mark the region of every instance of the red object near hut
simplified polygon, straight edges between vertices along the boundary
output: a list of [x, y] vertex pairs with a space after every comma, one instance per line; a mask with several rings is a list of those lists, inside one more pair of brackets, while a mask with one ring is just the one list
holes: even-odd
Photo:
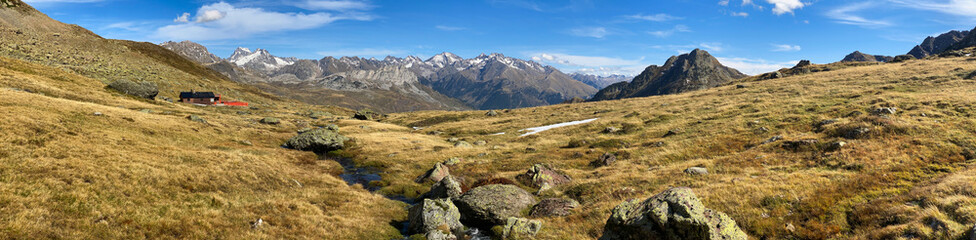
[[246, 107], [250, 105], [247, 102], [235, 101], [223, 101], [221, 95], [210, 92], [195, 92], [191, 90], [190, 92], [180, 92], [180, 102], [186, 103], [206, 105], [225, 106], [237, 106]]

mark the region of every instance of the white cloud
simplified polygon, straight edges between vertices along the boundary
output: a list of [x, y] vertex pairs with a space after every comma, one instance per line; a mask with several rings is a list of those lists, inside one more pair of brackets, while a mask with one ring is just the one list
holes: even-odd
[[724, 50], [724, 44], [717, 42], [711, 43], [701, 43], [697, 44], [677, 45], [656, 45], [650, 47], [656, 49], [672, 51], [678, 54], [684, 54], [688, 53], [697, 48], [703, 49], [707, 51], [715, 52], [719, 52]]
[[691, 32], [691, 31], [687, 26], [683, 25], [677, 25], [673, 28], [668, 30], [647, 32], [648, 33], [657, 37], [662, 38], [668, 37], [678, 32]]
[[703, 43], [699, 44], [699, 47], [708, 51], [718, 52], [724, 50], [723, 44], [721, 43]]
[[188, 23], [191, 14], [189, 13], [183, 13], [183, 14], [179, 16], [175, 19], [174, 18], [174, 22], [179, 23]]
[[603, 27], [583, 27], [579, 28], [571, 29], [570, 33], [573, 35], [584, 37], [603, 38], [609, 34], [608, 30]]
[[744, 17], [748, 17], [749, 15], [749, 13], [745, 12], [733, 12], [735, 11], [731, 12], [731, 16]]
[[728, 6], [730, 1], [731, 0], [720, 0], [718, 4], [722, 6]]
[[397, 55], [402, 55], [408, 52], [400, 50], [378, 49], [367, 48], [365, 49], [349, 49], [317, 52], [317, 54], [324, 56], [331, 56], [336, 57], [349, 56], [372, 57], [379, 57]]
[[765, 0], [769, 3], [774, 5], [774, 8], [772, 9], [773, 13], [777, 15], [781, 15], [787, 13], [794, 13], [794, 10], [799, 9], [807, 5], [799, 0]]
[[211, 9], [213, 10], [209, 10], [203, 11], [197, 15], [197, 17], [196, 22], [200, 23], [216, 21], [224, 18], [227, 15], [219, 10]]
[[373, 6], [367, 2], [360, 1], [338, 0], [305, 0], [307, 1], [301, 2], [296, 6], [306, 9], [311, 10], [341, 11], [360, 10], [368, 10], [373, 8]]
[[940, 12], [960, 16], [976, 18], [976, 0], [914, 0], [910, 1], [898, 0], [888, 0], [891, 2], [910, 8]]
[[644, 15], [638, 14], [636, 15], [626, 16], [627, 19], [640, 20], [652, 21], [659, 22], [684, 19], [682, 18], [673, 16], [666, 14], [661, 13], [661, 14], [648, 15]]
[[133, 22], [121, 22], [117, 23], [110, 24], [104, 27], [104, 28], [109, 29], [121, 29], [134, 32], [143, 30], [142, 29], [139, 25], [139, 23]]
[[205, 40], [238, 39], [264, 33], [311, 29], [320, 27], [339, 20], [359, 20], [363, 21], [372, 20], [371, 16], [362, 14], [344, 14], [338, 15], [322, 12], [308, 14], [304, 13], [272, 12], [259, 8], [239, 8], [225, 2], [220, 2], [201, 7], [196, 14], [196, 22], [179, 23], [158, 28], [154, 34], [154, 38], [165, 40], [190, 40], [201, 41]]
[[466, 28], [460, 27], [448, 26], [442, 25], [438, 25], [434, 27], [436, 28], [444, 31], [457, 31], [466, 30]]
[[777, 62], [771, 62], [766, 60], [760, 59], [736, 58], [728, 58], [716, 57], [722, 64], [736, 69], [746, 74], [752, 75], [756, 75], [794, 66], [799, 61]]
[[801, 51], [802, 49], [801, 47], [797, 45], [781, 44], [772, 44], [773, 48], [772, 51], [779, 52], [788, 52]]
[[638, 73], [646, 67], [642, 62], [644, 58], [633, 60], [619, 58], [596, 56], [587, 56], [553, 53], [530, 53], [526, 54], [534, 61], [546, 64], [561, 66], [560, 69], [569, 72], [582, 72], [590, 74], [601, 75], [621, 74], [630, 75]]
[[856, 15], [854, 13], [862, 10], [873, 7], [875, 3], [869, 2], [864, 2], [844, 6], [830, 10], [825, 14], [829, 18], [834, 19], [835, 22], [843, 24], [855, 25], [865, 27], [873, 27], [888, 26], [892, 24], [888, 22], [880, 20], [872, 20]]

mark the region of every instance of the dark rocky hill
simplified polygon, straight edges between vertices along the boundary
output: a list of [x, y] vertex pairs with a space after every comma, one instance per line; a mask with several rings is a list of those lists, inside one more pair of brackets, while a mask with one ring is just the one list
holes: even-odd
[[748, 76], [736, 70], [725, 66], [707, 52], [699, 48], [690, 53], [672, 57], [662, 66], [651, 65], [630, 82], [623, 82], [611, 85], [597, 93], [592, 100], [597, 101], [680, 93], [710, 88], [722, 85], [736, 79]]

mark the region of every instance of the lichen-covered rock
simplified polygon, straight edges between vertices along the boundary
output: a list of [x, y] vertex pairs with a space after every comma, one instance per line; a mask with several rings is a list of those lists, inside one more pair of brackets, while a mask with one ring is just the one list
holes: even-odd
[[706, 168], [700, 167], [692, 167], [688, 168], [684, 171], [686, 174], [693, 175], [706, 175], [708, 174], [708, 170]]
[[465, 141], [458, 141], [454, 143], [454, 147], [459, 148], [472, 148], [474, 147], [472, 144]]
[[488, 111], [485, 115], [489, 117], [494, 117], [499, 115], [499, 113], [498, 112], [494, 110], [489, 110], [491, 111]]
[[449, 166], [453, 166], [459, 164], [464, 159], [457, 157], [452, 157], [441, 163], [444, 165]]
[[360, 120], [368, 121], [374, 119], [375, 113], [368, 109], [363, 109], [358, 111], [354, 114], [354, 118]]
[[452, 176], [448, 175], [436, 183], [431, 187], [430, 191], [421, 196], [422, 199], [437, 199], [441, 198], [456, 199], [462, 195], [462, 191], [461, 184], [457, 181]]
[[571, 178], [567, 175], [552, 169], [552, 168], [547, 165], [541, 164], [536, 164], [524, 173], [515, 177], [524, 184], [538, 188], [542, 191], [547, 188], [571, 182]]
[[128, 80], [122, 79], [113, 82], [108, 85], [108, 87], [115, 90], [125, 94], [148, 99], [152, 100], [157, 96], [159, 92], [156, 84], [149, 82], [135, 82]]
[[534, 207], [530, 213], [530, 216], [535, 217], [545, 217], [562, 216], [566, 216], [570, 215], [572, 210], [579, 207], [580, 205], [576, 200], [565, 198], [549, 198], [541, 201]]
[[339, 126], [335, 124], [330, 124], [325, 127], [325, 128], [330, 131], [338, 132], [339, 130]]
[[448, 167], [441, 163], [436, 163], [433, 167], [422, 175], [417, 177], [414, 182], [421, 183], [427, 181], [437, 182], [441, 181], [444, 177], [450, 176], [450, 172]]
[[336, 132], [327, 129], [317, 128], [302, 133], [290, 139], [286, 142], [286, 146], [293, 149], [304, 151], [311, 151], [319, 153], [327, 152], [344, 148], [344, 142], [350, 139], [344, 136], [343, 136]]
[[498, 184], [493, 184], [479, 187], [472, 189], [460, 197], [455, 203], [462, 214], [462, 221], [475, 226], [490, 226], [506, 224], [509, 217], [519, 217], [522, 211], [536, 204], [536, 198], [521, 188], [512, 185]]
[[487, 145], [487, 141], [483, 140], [477, 140], [479, 141], [475, 141], [473, 144], [477, 146], [482, 146]]
[[448, 199], [425, 199], [409, 209], [408, 218], [410, 223], [409, 230], [412, 233], [427, 233], [433, 231], [439, 231], [448, 230], [452, 233], [462, 233], [464, 227], [460, 222], [461, 215], [457, 207]]
[[277, 118], [271, 117], [268, 117], [261, 119], [259, 122], [263, 124], [276, 125], [280, 124], [281, 122], [281, 120]]
[[611, 153], [606, 153], [602, 155], [598, 158], [598, 159], [592, 162], [591, 161], [591, 166], [598, 167], [608, 166], [615, 162], [617, 159], [615, 154]]
[[446, 233], [442, 231], [434, 230], [436, 231], [431, 231], [426, 233], [423, 237], [427, 240], [456, 240], [458, 239], [455, 235], [450, 233]]
[[507, 219], [505, 226], [503, 228], [502, 239], [534, 239], [535, 235], [540, 231], [542, 227], [542, 223], [537, 220], [531, 220], [523, 218], [518, 218], [512, 217]]
[[599, 239], [608, 240], [650, 239], [673, 240], [685, 239], [694, 240], [716, 239], [731, 240], [744, 240], [749, 239], [732, 219], [723, 213], [706, 208], [689, 188], [672, 188], [643, 201], [637, 200], [632, 200], [621, 203], [613, 209], [604, 229], [604, 235]]
[[207, 121], [203, 118], [197, 115], [189, 115], [191, 116], [187, 116], [187, 119], [191, 121], [203, 123], [207, 123]]

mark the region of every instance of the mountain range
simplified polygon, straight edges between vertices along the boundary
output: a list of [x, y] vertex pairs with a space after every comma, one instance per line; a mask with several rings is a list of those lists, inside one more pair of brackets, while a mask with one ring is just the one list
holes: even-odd
[[630, 82], [623, 82], [610, 85], [597, 93], [592, 100], [597, 101], [649, 96], [679, 93], [705, 89], [722, 85], [737, 79], [748, 76], [735, 69], [724, 66], [714, 57], [704, 50], [696, 49], [690, 53], [670, 57], [663, 66], [652, 65], [647, 68]]
[[252, 50], [240, 47], [227, 59], [211, 58], [212, 54], [199, 44], [188, 42], [167, 42], [160, 45], [183, 55], [189, 59], [205, 65], [238, 81], [248, 83], [282, 96], [317, 104], [332, 104], [353, 108], [370, 108], [391, 112], [427, 110], [499, 109], [528, 107], [555, 104], [573, 98], [587, 98], [597, 92], [597, 88], [577, 80], [550, 66], [544, 66], [536, 62], [507, 57], [497, 53], [480, 55], [474, 58], [466, 59], [447, 52], [435, 55], [426, 60], [413, 56], [402, 58], [389, 56], [383, 59], [352, 57], [326, 57], [319, 60], [301, 59], [275, 56], [263, 49]]
[[[917, 59], [925, 58], [932, 55], [936, 55], [951, 50], [957, 50], [966, 48], [976, 46], [976, 29], [969, 31], [961, 31], [955, 30], [944, 33], [934, 37], [930, 36], [923, 40], [923, 42], [910, 50], [907, 54]], [[865, 54], [859, 51], [855, 51], [844, 58], [841, 62], [890, 62], [896, 58], [889, 56]]]
[[568, 75], [576, 80], [577, 80], [598, 89], [602, 89], [610, 85], [621, 82], [627, 82], [633, 79], [634, 76], [631, 76], [615, 74], [607, 76], [594, 75], [590, 74], [578, 73], [573, 73]]

